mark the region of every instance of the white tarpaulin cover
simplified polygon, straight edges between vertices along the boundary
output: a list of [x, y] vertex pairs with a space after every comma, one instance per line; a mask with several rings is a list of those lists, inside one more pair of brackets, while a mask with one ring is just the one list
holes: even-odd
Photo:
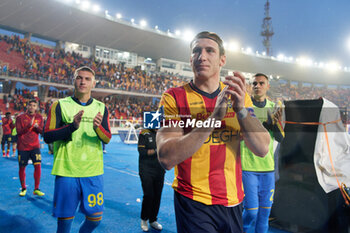
[[[350, 137], [341, 121], [337, 121], [339, 122], [327, 124], [326, 128], [328, 137], [331, 154], [336, 174], [340, 183], [343, 183], [350, 187]], [[314, 156], [314, 163], [319, 183], [326, 193], [328, 193], [338, 188], [338, 186], [334, 172], [330, 161], [326, 138], [323, 125], [319, 126], [315, 145]], [[324, 123], [331, 122], [340, 119], [340, 115], [339, 108], [331, 102], [323, 98], [324, 102], [320, 115], [319, 122]]]

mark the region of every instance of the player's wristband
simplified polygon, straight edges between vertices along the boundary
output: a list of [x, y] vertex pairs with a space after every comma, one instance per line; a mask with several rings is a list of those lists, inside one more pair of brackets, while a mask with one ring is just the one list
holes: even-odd
[[237, 116], [239, 119], [243, 119], [247, 117], [248, 113], [247, 109], [246, 108], [242, 108], [238, 113], [237, 111]]

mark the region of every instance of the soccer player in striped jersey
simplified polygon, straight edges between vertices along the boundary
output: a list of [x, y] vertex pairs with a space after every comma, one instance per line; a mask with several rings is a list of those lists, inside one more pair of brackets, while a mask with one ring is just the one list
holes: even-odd
[[104, 199], [103, 186], [103, 161], [102, 142], [107, 143], [110, 141], [111, 135], [108, 110], [104, 104], [91, 97], [91, 91], [96, 84], [94, 71], [88, 67], [84, 66], [77, 69], [74, 74], [74, 96], [61, 99], [52, 104], [45, 126], [44, 139], [46, 143], [54, 143], [54, 161], [52, 174], [56, 176], [55, 181], [54, 202], [53, 215], [58, 218], [57, 233], [64, 233], [70, 232], [72, 222], [77, 208], [80, 203], [80, 211], [85, 215], [85, 219], [81, 224], [79, 232], [89, 233], [93, 231], [100, 223], [102, 219]]
[[[168, 170], [175, 167], [175, 178], [173, 183], [174, 193], [174, 202], [178, 233], [187, 232], [243, 232], [242, 211], [243, 191], [240, 152], [240, 141], [244, 140], [249, 148], [258, 156], [266, 156], [270, 139], [268, 133], [259, 120], [255, 118], [251, 100], [246, 92], [245, 77], [236, 71], [233, 76], [227, 76], [223, 82], [220, 81], [220, 69], [226, 63], [226, 58], [222, 40], [217, 34], [205, 31], [198, 34], [191, 43], [191, 56], [190, 60], [194, 75], [194, 80], [183, 86], [167, 90], [163, 95], [160, 103], [164, 111], [165, 123], [172, 122], [172, 127], [164, 126], [158, 131], [157, 138], [158, 157], [162, 165]], [[211, 124], [207, 127], [200, 127], [202, 124], [196, 124], [197, 127], [179, 127], [187, 124], [189, 120], [202, 121], [208, 120], [222, 122], [218, 124]]]

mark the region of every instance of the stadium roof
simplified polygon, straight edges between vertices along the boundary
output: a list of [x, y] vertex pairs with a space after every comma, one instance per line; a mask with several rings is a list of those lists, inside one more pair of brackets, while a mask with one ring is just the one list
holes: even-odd
[[[0, 27], [13, 31], [24, 33], [30, 32], [34, 36], [54, 41], [67, 41], [90, 46], [96, 45], [125, 51], [134, 52], [143, 57], [149, 57], [153, 59], [165, 58], [185, 62], [189, 62], [189, 43], [180, 39], [167, 36], [166, 33], [158, 33], [152, 29], [144, 29], [126, 22], [118, 22], [108, 19], [102, 14], [98, 15], [89, 13], [56, 1], [50, 0], [2, 0], [0, 3]], [[296, 64], [283, 62], [254, 56], [241, 53], [227, 52], [227, 61], [226, 68], [246, 72], [256, 73], [260, 72], [280, 77], [284, 79], [304, 82], [346, 85], [350, 85], [350, 72], [339, 71], [332, 73], [320, 68], [300, 66]]]

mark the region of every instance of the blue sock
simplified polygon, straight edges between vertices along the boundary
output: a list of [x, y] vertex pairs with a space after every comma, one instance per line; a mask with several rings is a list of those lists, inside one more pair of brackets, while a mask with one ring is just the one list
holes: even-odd
[[89, 233], [93, 232], [93, 231], [100, 223], [102, 219], [102, 213], [97, 214], [92, 216], [86, 216], [85, 220], [82, 223], [80, 227], [79, 233]]
[[254, 223], [254, 226], [258, 215], [258, 208], [251, 208], [249, 209], [244, 209], [243, 212], [243, 226], [244, 232], [246, 232], [250, 229], [249, 228], [253, 226]]
[[256, 224], [256, 230], [255, 232], [263, 233], [267, 233], [268, 231], [269, 226], [268, 219], [271, 211], [271, 207], [260, 207], [259, 209], [258, 216]]
[[68, 218], [58, 218], [57, 223], [57, 233], [69, 233], [71, 228], [72, 223], [74, 219], [74, 217], [70, 217]]

